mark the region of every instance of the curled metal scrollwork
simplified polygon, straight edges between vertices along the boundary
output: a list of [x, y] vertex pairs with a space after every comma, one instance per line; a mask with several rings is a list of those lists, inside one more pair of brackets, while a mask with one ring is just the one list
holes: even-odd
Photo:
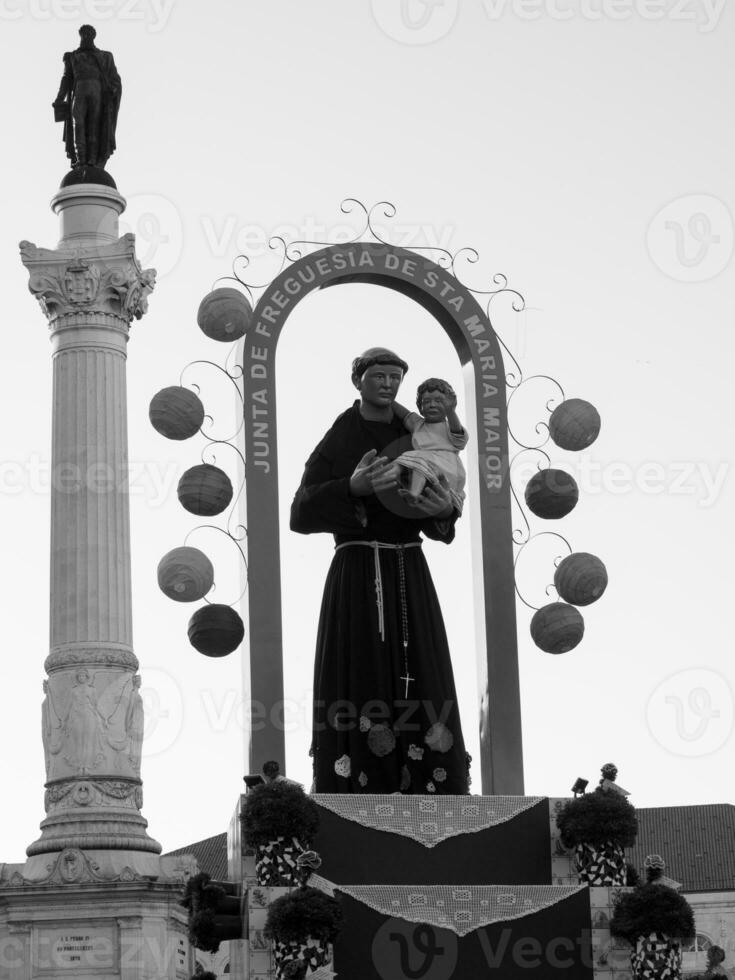
[[[246, 535], [244, 533], [242, 538], [237, 538], [228, 530], [217, 525], [211, 524], [203, 524], [197, 526], [189, 531], [184, 539], [184, 546], [188, 545], [191, 537], [195, 534], [202, 531], [213, 531], [224, 535], [237, 548], [245, 570], [243, 580], [245, 584], [239, 595], [232, 601], [224, 604], [232, 606], [238, 605], [243, 598], [247, 590], [248, 581], [247, 570], [248, 568], [246, 555], [242, 545], [244, 539]], [[204, 601], [209, 604], [212, 604], [212, 600], [204, 595]], [[216, 590], [216, 580], [212, 590]]]
[[[519, 562], [522, 556], [527, 553], [528, 548], [539, 542], [541, 538], [555, 538], [562, 542], [567, 550], [567, 554], [572, 554], [573, 550], [568, 540], [562, 535], [557, 532], [551, 531], [541, 531], [530, 535], [519, 548], [514, 559], [514, 568], [515, 588], [516, 594], [522, 603], [531, 609], [537, 610], [540, 607], [533, 604], [525, 598], [520, 589], [518, 582], [518, 568]], [[551, 597], [552, 591], [556, 592], [553, 583], [549, 583], [545, 588], [545, 594], [547, 598]], [[562, 558], [567, 556], [558, 555], [554, 560], [554, 566], [557, 567]]]
[[[555, 535], [572, 551], [570, 544], [558, 533], [545, 531], [534, 533], [526, 511], [525, 502], [513, 486], [512, 471], [513, 465], [523, 453], [535, 452], [540, 455], [539, 470], [551, 466], [550, 458], [543, 448], [550, 440], [548, 417], [540, 418], [533, 427], [534, 439], [521, 438], [513, 414], [516, 396], [520, 390], [529, 391], [528, 385], [542, 381], [555, 387], [564, 401], [565, 395], [561, 384], [548, 375], [538, 374], [525, 378], [521, 364], [497, 328], [496, 320], [500, 318], [503, 304], [509, 303], [512, 314], [521, 314], [527, 309], [523, 294], [510, 286], [508, 278], [503, 272], [495, 272], [485, 276], [469, 276], [468, 271], [480, 265], [480, 254], [474, 247], [464, 246], [453, 252], [441, 245], [411, 245], [400, 246], [429, 258], [456, 278], [458, 282], [474, 296], [486, 312], [490, 327], [502, 349], [507, 390], [508, 438], [515, 446], [509, 468], [510, 489], [514, 503], [523, 523], [512, 531], [513, 545], [517, 549], [516, 564], [529, 545], [544, 535]], [[273, 235], [268, 242], [268, 248], [275, 258], [275, 270], [262, 283], [251, 280], [251, 258], [243, 254], [236, 256], [232, 264], [232, 275], [219, 278], [215, 284], [235, 283], [244, 290], [254, 306], [258, 297], [284, 269], [318, 249], [370, 240], [385, 247], [399, 247], [396, 242], [392, 242], [386, 229], [399, 213], [397, 208], [391, 201], [383, 200], [369, 206], [354, 197], [347, 197], [340, 204], [341, 214], [357, 216], [357, 230], [341, 240], [325, 241], [307, 238], [289, 241], [281, 235]], [[242, 369], [236, 374], [237, 366], [229, 367], [229, 362], [223, 370], [243, 397], [238, 381], [242, 381]], [[231, 443], [240, 433], [240, 429], [228, 440], [210, 439], [210, 447], [219, 443]], [[544, 401], [547, 412], [551, 412], [557, 395]], [[519, 599], [531, 608], [535, 608], [521, 594], [516, 584]], [[238, 525], [237, 533], [244, 532], [242, 537], [232, 537], [236, 542], [244, 539], [245, 529]], [[230, 533], [231, 513], [226, 533]], [[235, 503], [243, 492], [241, 487]]]

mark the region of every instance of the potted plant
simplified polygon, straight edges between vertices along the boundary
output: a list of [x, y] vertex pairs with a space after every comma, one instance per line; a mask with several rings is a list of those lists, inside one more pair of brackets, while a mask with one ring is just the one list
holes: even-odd
[[258, 883], [262, 886], [296, 886], [300, 880], [296, 861], [302, 852], [310, 849], [318, 827], [319, 819], [318, 807], [298, 784], [285, 780], [278, 780], [258, 786], [251, 790], [245, 798], [242, 812], [243, 840], [246, 846], [254, 848], [256, 852], [256, 872]]
[[692, 939], [695, 934], [694, 919], [691, 907], [681, 894], [659, 881], [663, 867], [654, 865], [647, 868], [647, 881], [628, 892], [618, 895], [610, 925], [611, 935], [629, 941], [632, 947], [631, 962], [634, 975], [638, 980], [681, 980], [681, 943]]
[[562, 845], [576, 851], [576, 864], [580, 880], [596, 886], [626, 885], [627, 871], [624, 848], [634, 845], [637, 832], [637, 820], [634, 807], [619, 793], [598, 787], [592, 793], [584, 794], [567, 802], [557, 816], [557, 825], [561, 833]]
[[317, 889], [305, 885], [275, 900], [269, 907], [265, 930], [265, 934], [273, 943], [276, 977], [280, 979], [305, 977], [307, 969], [314, 970], [331, 961], [330, 944], [334, 942], [341, 928], [342, 916], [340, 903], [334, 898]]
[[189, 939], [194, 946], [205, 951], [217, 952], [221, 942], [241, 938], [243, 934], [243, 920], [241, 910], [241, 901], [237, 894], [237, 886], [234, 882], [214, 881], [204, 871], [187, 879], [181, 904], [189, 913]]

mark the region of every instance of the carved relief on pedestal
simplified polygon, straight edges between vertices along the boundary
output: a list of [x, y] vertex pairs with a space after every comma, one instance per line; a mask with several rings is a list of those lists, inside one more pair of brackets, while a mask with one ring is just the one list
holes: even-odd
[[141, 783], [128, 780], [104, 780], [78, 781], [71, 780], [53, 784], [47, 788], [45, 795], [45, 812], [73, 809], [79, 807], [107, 807], [124, 808], [139, 811], [144, 803]]
[[84, 851], [74, 847], [70, 847], [62, 850], [46, 867], [48, 874], [40, 880], [28, 880], [19, 873], [14, 875], [10, 883], [13, 887], [28, 885], [49, 884], [76, 884], [88, 882], [115, 881], [122, 881], [129, 882], [143, 880], [141, 876], [126, 866], [118, 874], [112, 875], [102, 873], [98, 864], [89, 857]]
[[81, 312], [91, 312], [116, 315], [129, 322], [134, 318], [139, 319], [147, 312], [148, 297], [155, 285], [156, 272], [152, 269], [143, 270], [134, 254], [135, 235], [125, 234], [115, 243], [87, 248], [54, 250], [39, 248], [27, 240], [20, 243], [21, 259], [30, 273], [29, 290], [38, 300], [47, 318], [52, 322], [60, 317]]
[[[75, 670], [59, 671], [43, 684], [45, 696], [42, 706], [42, 734], [46, 767], [47, 781], [76, 777], [113, 776], [139, 777], [144, 731], [143, 702], [140, 693], [141, 677], [128, 672], [99, 670], [93, 672], [85, 666]], [[114, 786], [126, 787], [131, 784], [89, 779], [102, 793], [115, 796]]]

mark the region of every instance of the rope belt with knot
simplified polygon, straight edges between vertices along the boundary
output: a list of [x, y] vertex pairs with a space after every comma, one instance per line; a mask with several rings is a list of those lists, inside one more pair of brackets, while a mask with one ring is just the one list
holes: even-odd
[[421, 547], [422, 542], [391, 543], [376, 541], [368, 541], [356, 540], [341, 543], [335, 547], [335, 551], [354, 546], [370, 547], [374, 551], [376, 603], [378, 616], [378, 630], [382, 641], [385, 641], [385, 620], [383, 583], [380, 558], [380, 550], [387, 550], [396, 552], [398, 564], [402, 643], [403, 647], [405, 676], [399, 678], [405, 681], [405, 694], [407, 698], [409, 682], [415, 679], [409, 675], [407, 653], [409, 640], [405, 558], [404, 551], [408, 548]]

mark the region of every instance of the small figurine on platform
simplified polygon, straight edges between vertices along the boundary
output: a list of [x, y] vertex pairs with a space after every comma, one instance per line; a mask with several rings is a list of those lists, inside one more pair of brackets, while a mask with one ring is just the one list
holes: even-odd
[[612, 792], [625, 797], [631, 794], [616, 783], [618, 772], [617, 767], [612, 763], [607, 763], [601, 769], [602, 778], [599, 782], [599, 789], [605, 792]]
[[435, 486], [443, 477], [449, 490], [454, 508], [461, 514], [465, 497], [464, 490], [467, 475], [458, 453], [467, 446], [468, 436], [456, 413], [457, 397], [451, 386], [444, 379], [430, 378], [418, 385], [416, 404], [421, 414], [411, 412], [403, 406], [394, 402], [392, 409], [412, 435], [413, 450], [402, 453], [394, 462], [405, 472], [405, 485], [400, 494], [410, 501], [416, 501], [421, 495], [427, 483]]

